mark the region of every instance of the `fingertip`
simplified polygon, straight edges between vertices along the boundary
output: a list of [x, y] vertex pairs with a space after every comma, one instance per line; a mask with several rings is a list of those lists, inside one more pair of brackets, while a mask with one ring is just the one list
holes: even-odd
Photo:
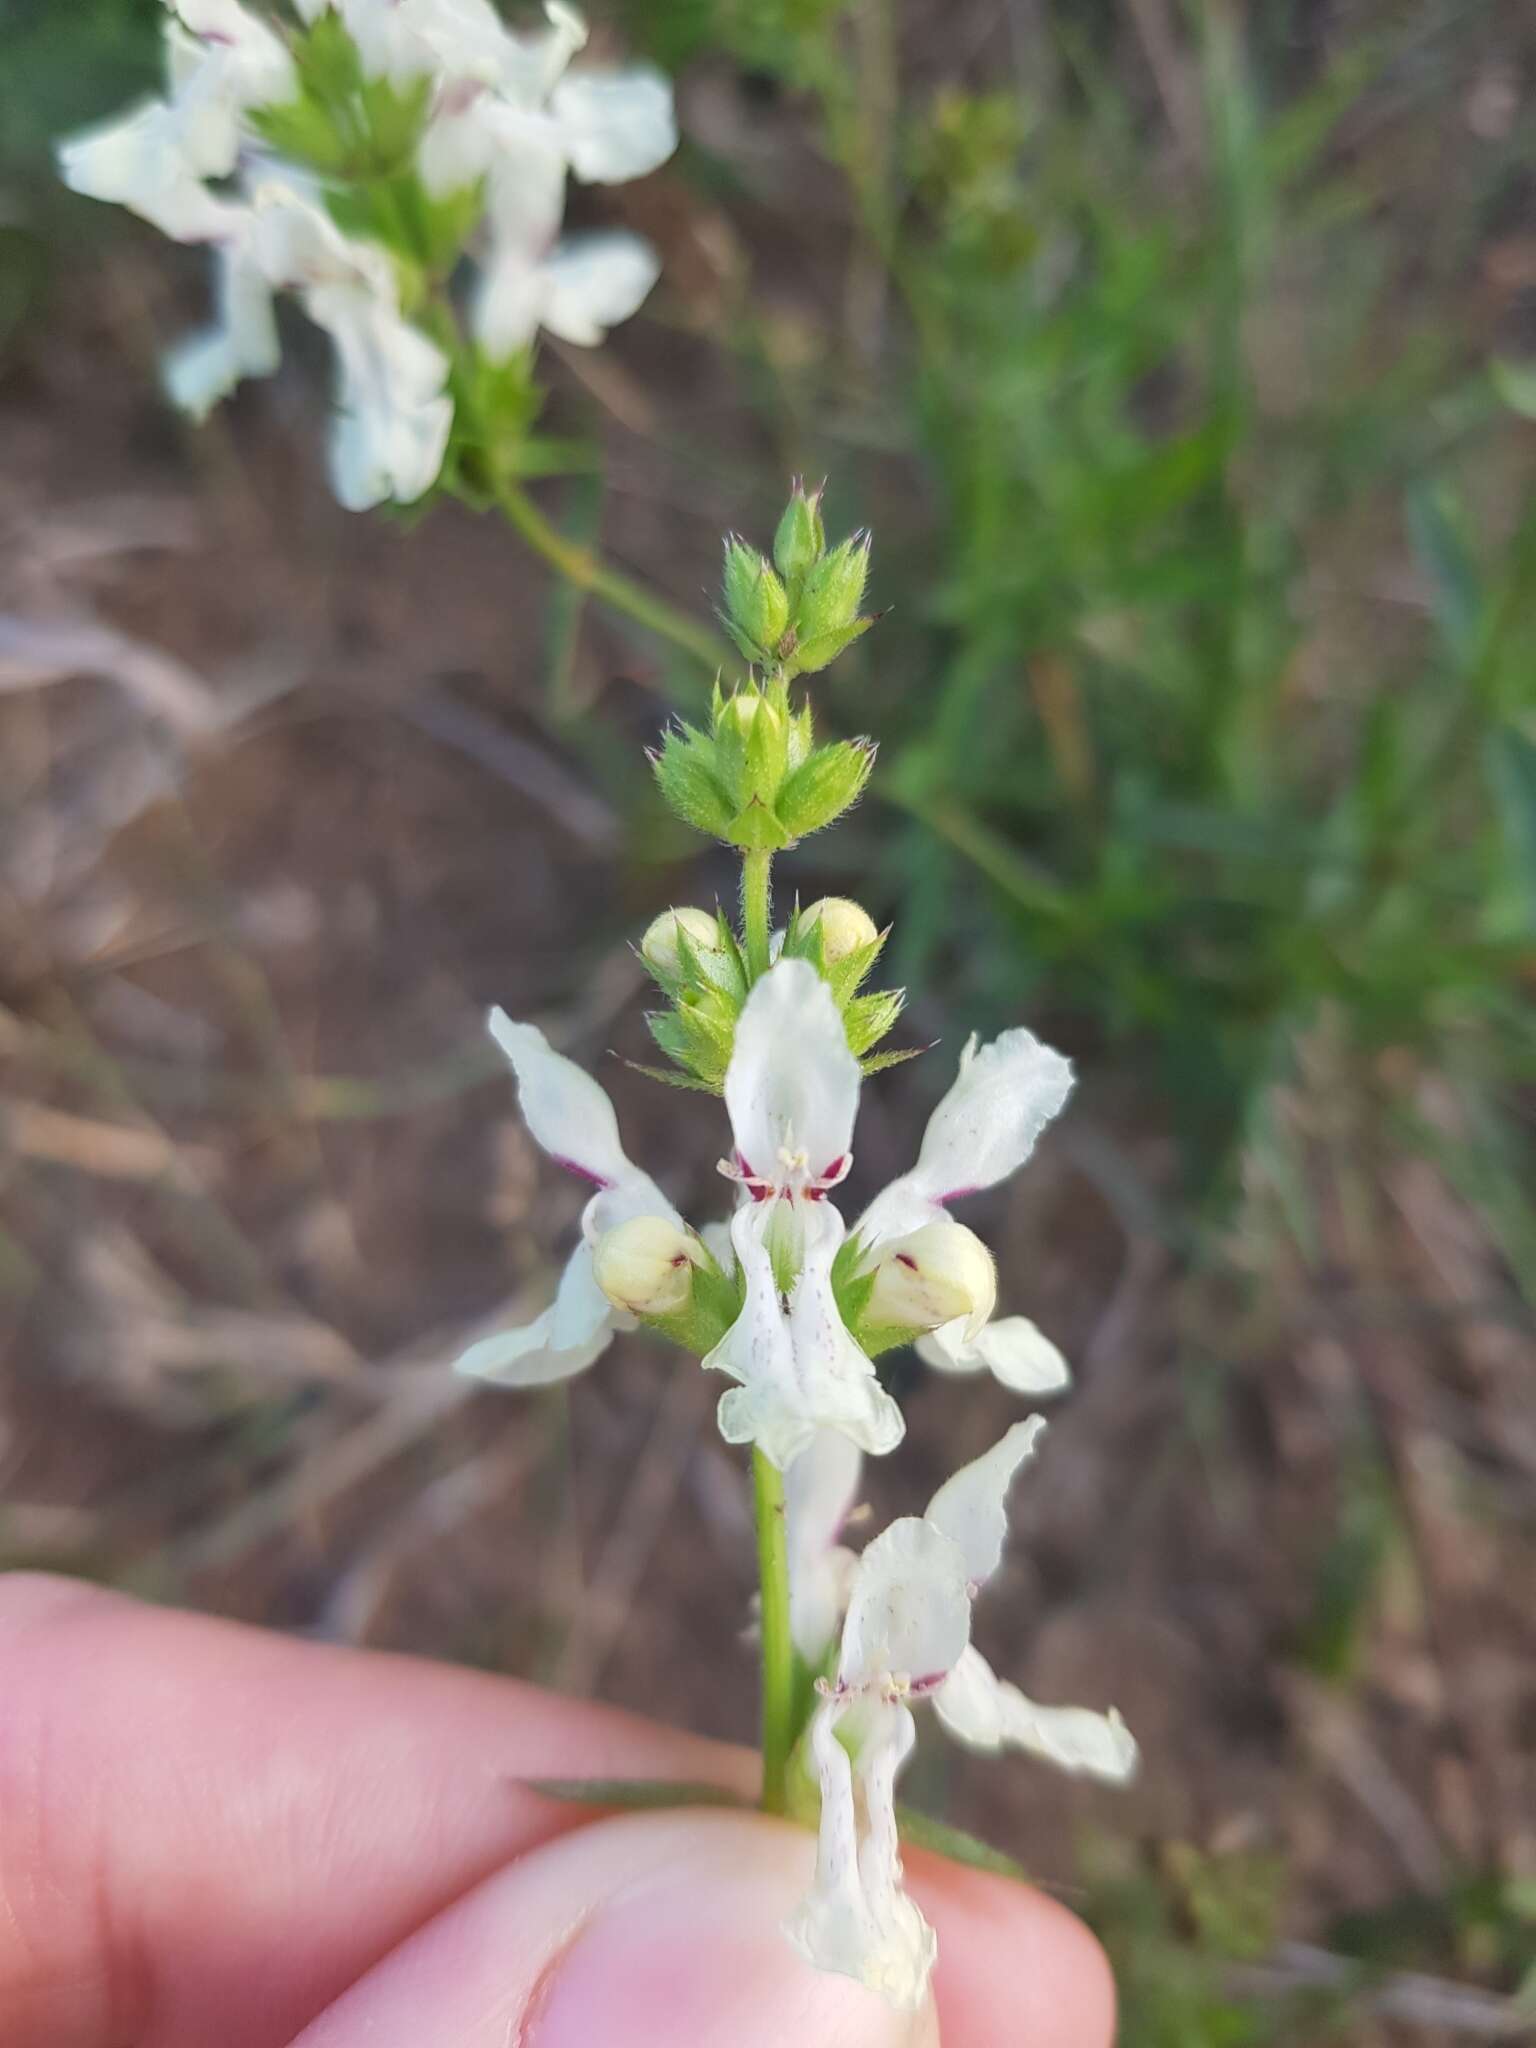
[[0, 1640], [9, 1648], [34, 1629], [48, 1625], [74, 1610], [103, 1605], [118, 1597], [90, 1581], [40, 1571], [18, 1570], [0, 1572]]
[[1094, 1934], [1065, 1906], [1025, 1884], [960, 1867], [918, 1852], [907, 1858], [908, 1881], [917, 1900], [939, 1933], [939, 1960], [935, 1984], [944, 2048], [996, 2048], [1003, 2042], [1028, 2041], [1031, 2048], [1110, 2048], [1115, 2036], [1116, 1992], [1107, 1956]]
[[899, 2011], [857, 1982], [817, 1971], [788, 1943], [781, 1924], [810, 1880], [815, 1841], [804, 1831], [748, 1814], [674, 1812], [603, 1820], [525, 1856], [443, 1913], [371, 1972], [304, 2033], [294, 2048], [417, 2048], [426, 2039], [477, 2048], [514, 2040], [548, 2048], [590, 2048], [596, 2043], [651, 2048], [785, 2048], [939, 2048], [932, 2003], [917, 2013]]

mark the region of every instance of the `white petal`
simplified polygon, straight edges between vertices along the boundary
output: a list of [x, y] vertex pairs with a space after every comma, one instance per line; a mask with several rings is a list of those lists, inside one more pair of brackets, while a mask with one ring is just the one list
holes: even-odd
[[532, 105], [543, 101], [588, 39], [587, 24], [578, 11], [559, 0], [546, 0], [545, 12], [548, 25], [542, 33], [507, 37], [509, 47], [504, 57], [500, 88], [507, 97]]
[[639, 68], [613, 72], [587, 71], [566, 75], [552, 92], [551, 109], [562, 130], [569, 162], [576, 176], [586, 182], [621, 183], [647, 174], [671, 156], [678, 142], [671, 84], [661, 73]]
[[1118, 1712], [1103, 1714], [1079, 1707], [1045, 1707], [1029, 1700], [1016, 1685], [998, 1678], [981, 1653], [970, 1648], [935, 1697], [936, 1710], [947, 1731], [964, 1745], [989, 1754], [1013, 1747], [1037, 1756], [1068, 1772], [1120, 1783], [1132, 1776], [1138, 1761], [1138, 1747]]
[[840, 1216], [828, 1202], [803, 1202], [803, 1265], [786, 1309], [775, 1277], [768, 1240], [778, 1205], [772, 1201], [745, 1205], [732, 1221], [732, 1243], [746, 1282], [746, 1299], [737, 1321], [703, 1362], [706, 1368], [723, 1370], [742, 1383], [722, 1397], [718, 1414], [722, 1434], [728, 1442], [753, 1442], [779, 1469], [788, 1471], [821, 1427], [839, 1430], [865, 1452], [881, 1456], [895, 1447], [905, 1430], [899, 1406], [880, 1386], [872, 1364], [843, 1326], [831, 1289], [831, 1266], [844, 1233]]
[[488, 172], [495, 155], [494, 102], [482, 92], [461, 105], [455, 104], [433, 116], [424, 132], [417, 154], [417, 169], [428, 194], [438, 199], [476, 184]]
[[875, 1200], [857, 1227], [867, 1246], [916, 1227], [914, 1204], [945, 1204], [966, 1193], [993, 1186], [1016, 1171], [1027, 1160], [1042, 1130], [1063, 1106], [1072, 1087], [1071, 1063], [1022, 1028], [1009, 1031], [979, 1051], [974, 1037], [962, 1053], [958, 1077], [929, 1120], [916, 1166]]
[[[174, 240], [189, 242], [219, 239], [238, 226], [240, 210], [209, 192], [187, 154], [184, 135], [172, 109], [161, 101], [152, 101], [62, 142], [58, 150], [59, 173], [69, 188], [89, 198], [124, 205]], [[228, 161], [216, 169], [226, 172], [233, 165], [237, 134], [230, 121]]]
[[1071, 1384], [1071, 1372], [1059, 1350], [1030, 1320], [1020, 1315], [990, 1321], [973, 1339], [967, 1339], [962, 1319], [944, 1326], [917, 1342], [917, 1354], [933, 1369], [952, 1374], [966, 1374], [989, 1369], [1001, 1384], [1018, 1394], [1037, 1396], [1059, 1392]]
[[881, 1386], [872, 1363], [845, 1328], [832, 1287], [832, 1266], [845, 1234], [840, 1214], [830, 1202], [802, 1202], [804, 1262], [790, 1298], [789, 1319], [797, 1375], [810, 1415], [820, 1425], [838, 1430], [870, 1455], [887, 1455], [901, 1441], [906, 1429], [899, 1405]]
[[560, 1382], [585, 1370], [609, 1346], [617, 1320], [592, 1278], [590, 1249], [582, 1243], [568, 1262], [554, 1304], [531, 1324], [479, 1341], [456, 1360], [455, 1371], [465, 1375], [515, 1387], [532, 1387]]
[[865, 1548], [860, 1558], [844, 1628], [838, 1672], [839, 1685], [852, 1689], [879, 1688], [894, 1680], [930, 1686], [951, 1671], [969, 1642], [971, 1607], [965, 1558], [950, 1538], [923, 1518], [906, 1517], [893, 1522]]
[[659, 259], [648, 243], [621, 231], [583, 236], [560, 245], [545, 262], [542, 323], [550, 333], [580, 347], [600, 345], [611, 327], [630, 317], [644, 301], [659, 275]]
[[387, 500], [410, 503], [422, 496], [439, 475], [452, 423], [452, 401], [444, 392], [449, 367], [441, 351], [400, 316], [391, 303], [358, 288], [333, 288], [306, 293], [306, 310], [331, 335], [338, 361], [337, 416], [331, 440], [332, 484], [340, 501], [350, 509], [364, 509]]
[[184, 341], [169, 353], [162, 368], [167, 393], [178, 407], [200, 420], [245, 377], [271, 375], [279, 365], [280, 351], [270, 288], [243, 237], [217, 250], [220, 315], [218, 323]]
[[902, 2010], [916, 2010], [924, 2001], [937, 1952], [936, 1935], [901, 1886], [902, 1874], [894, 1795], [895, 1779], [912, 1748], [915, 1731], [910, 1713], [900, 1705], [883, 1705], [861, 1741], [856, 1769], [838, 1738], [839, 1709], [830, 1704], [820, 1709], [812, 1726], [811, 1746], [820, 1781], [821, 1803], [816, 1871], [811, 1891], [784, 1925], [789, 1940], [814, 1966], [858, 1980]]
[[726, 1442], [755, 1444], [781, 1470], [788, 1470], [811, 1442], [816, 1427], [798, 1398], [792, 1341], [765, 1239], [766, 1224], [761, 1204], [738, 1211], [730, 1229], [737, 1263], [746, 1281], [743, 1309], [722, 1340], [703, 1360], [704, 1368], [724, 1371], [741, 1384], [721, 1396], [718, 1425]]
[[815, 1179], [849, 1155], [861, 1074], [829, 988], [806, 960], [792, 959], [775, 964], [753, 987], [738, 1022], [723, 1090], [737, 1150], [753, 1174], [776, 1183], [783, 1178], [785, 1159], [804, 1153]]
[[523, 1120], [542, 1149], [560, 1163], [605, 1187], [614, 1184], [634, 1171], [623, 1149], [613, 1106], [602, 1087], [575, 1063], [554, 1050], [538, 1027], [512, 1020], [498, 1007], [488, 1016], [491, 1034], [514, 1068]]
[[997, 1568], [1007, 1532], [1006, 1498], [1017, 1470], [1033, 1453], [1046, 1421], [1036, 1415], [1013, 1426], [990, 1450], [955, 1473], [934, 1495], [924, 1519], [949, 1537], [963, 1555], [968, 1576], [973, 1585], [983, 1585]]
[[534, 339], [545, 304], [545, 275], [542, 266], [517, 245], [498, 248], [487, 263], [474, 298], [471, 317], [476, 343], [490, 362], [502, 363]]
[[818, 1667], [837, 1633], [855, 1565], [853, 1555], [836, 1541], [858, 1492], [863, 1455], [849, 1439], [833, 1430], [820, 1430], [785, 1474], [785, 1507], [793, 1637], [798, 1651], [810, 1667]]
[[1071, 1063], [1023, 1029], [1014, 1029], [978, 1051], [974, 1038], [964, 1051], [957, 1079], [930, 1119], [920, 1151], [916, 1172], [934, 1199], [944, 1204], [967, 1192], [991, 1186], [1008, 1177], [1026, 1161], [1043, 1129], [1062, 1108], [1073, 1085]]
[[297, 83], [292, 61], [285, 44], [266, 22], [246, 10], [237, 0], [174, 0], [174, 11], [190, 34], [204, 44], [208, 62], [218, 67], [218, 89], [234, 98], [243, 107], [276, 104], [294, 96]]
[[985, 1753], [996, 1753], [1003, 1747], [1001, 1685], [987, 1661], [973, 1645], [968, 1646], [932, 1699], [944, 1729], [955, 1739], [971, 1749]]
[[526, 262], [540, 259], [558, 230], [565, 199], [566, 161], [558, 127], [548, 115], [537, 110], [512, 107], [491, 97], [479, 101], [481, 137], [478, 147], [485, 149], [484, 172], [487, 178], [487, 207], [494, 264], [509, 241]]

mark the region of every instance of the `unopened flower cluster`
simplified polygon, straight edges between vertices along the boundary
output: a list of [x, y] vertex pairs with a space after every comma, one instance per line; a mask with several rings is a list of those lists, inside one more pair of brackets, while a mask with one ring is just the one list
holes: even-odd
[[[1058, 1392], [1069, 1379], [1060, 1353], [1027, 1318], [998, 1314], [993, 1256], [951, 1208], [1018, 1171], [1073, 1086], [1069, 1062], [1022, 1027], [965, 1048], [909, 1167], [848, 1223], [838, 1201], [852, 1164], [861, 1081], [894, 1057], [873, 1050], [900, 1012], [899, 992], [862, 993], [885, 937], [857, 902], [827, 898], [795, 912], [770, 940], [699, 907], [665, 912], [645, 934], [640, 951], [668, 1002], [651, 1027], [678, 1080], [722, 1095], [729, 1132], [720, 1169], [734, 1192], [727, 1215], [693, 1227], [625, 1151], [608, 1095], [532, 1026], [493, 1012], [490, 1029], [514, 1068], [523, 1120], [543, 1150], [596, 1185], [551, 1306], [533, 1322], [475, 1344], [459, 1369], [513, 1387], [561, 1382], [593, 1364], [616, 1332], [643, 1324], [678, 1343], [728, 1383], [717, 1406], [722, 1437], [756, 1450], [785, 1475], [793, 1642], [817, 1702], [800, 1736], [799, 1763], [808, 1803], [820, 1805], [815, 1883], [786, 1932], [817, 1965], [856, 1977], [904, 2008], [925, 2000], [936, 1938], [903, 1886], [894, 1784], [916, 1738], [914, 1708], [928, 1702], [948, 1735], [978, 1751], [1022, 1750], [1111, 1781], [1131, 1773], [1137, 1749], [1118, 1714], [1038, 1705], [996, 1673], [970, 1639], [973, 1602], [1001, 1560], [1009, 1486], [1044, 1428], [1031, 1417], [943, 1485], [922, 1513], [895, 1521], [854, 1556], [839, 1540], [859, 1495], [862, 1460], [895, 1451], [906, 1424], [875, 1360], [909, 1342], [933, 1370], [957, 1378], [986, 1371], [1024, 1400]], [[654, 761], [663, 791], [679, 813], [752, 858], [789, 843], [848, 808], [870, 770], [867, 742], [816, 746], [809, 706], [791, 710], [786, 685], [796, 648], [820, 651], [860, 629], [865, 545], [826, 549], [816, 498], [796, 490], [771, 563], [732, 540], [726, 549], [725, 622], [767, 671], [714, 701], [708, 727], [674, 729]]]
[[289, 292], [332, 340], [336, 363], [335, 421], [329, 458], [334, 489], [348, 507], [418, 500], [439, 478], [454, 446], [483, 450], [526, 422], [531, 401], [525, 359], [538, 329], [589, 346], [637, 309], [657, 277], [657, 261], [648, 244], [622, 230], [560, 238], [567, 177], [609, 185], [641, 176], [669, 157], [677, 142], [669, 83], [651, 70], [572, 67], [588, 37], [580, 14], [551, 0], [542, 30], [516, 35], [489, 0], [296, 0], [292, 22], [251, 10], [236, 0], [166, 0], [164, 94], [61, 146], [62, 175], [77, 192], [126, 206], [177, 241], [208, 246], [217, 257], [219, 318], [168, 357], [164, 379], [174, 401], [200, 418], [245, 378], [272, 374], [280, 357], [273, 298]]

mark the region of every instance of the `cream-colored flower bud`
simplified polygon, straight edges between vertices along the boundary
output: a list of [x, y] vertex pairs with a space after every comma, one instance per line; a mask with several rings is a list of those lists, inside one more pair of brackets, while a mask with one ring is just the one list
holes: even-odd
[[594, 1272], [600, 1290], [616, 1306], [642, 1318], [668, 1317], [685, 1309], [691, 1295], [695, 1269], [708, 1258], [699, 1237], [662, 1216], [642, 1214], [602, 1234], [594, 1248]]
[[938, 1219], [878, 1248], [873, 1291], [863, 1316], [871, 1326], [928, 1331], [962, 1319], [971, 1337], [989, 1320], [996, 1303], [996, 1271], [990, 1251], [971, 1230], [947, 1219]]
[[716, 917], [701, 909], [692, 907], [672, 908], [657, 916], [648, 927], [640, 943], [640, 951], [647, 964], [664, 976], [676, 976], [681, 970], [682, 964], [679, 952], [679, 933], [684, 934], [695, 951], [716, 950], [720, 941]]
[[801, 915], [802, 928], [820, 927], [823, 963], [830, 966], [877, 940], [878, 930], [868, 913], [854, 900], [836, 897], [826, 897], [813, 902]]
[[743, 689], [727, 699], [721, 709], [719, 723], [722, 729], [728, 728], [745, 743], [760, 720], [768, 733], [777, 736], [783, 725], [783, 718], [776, 706], [762, 693], [754, 689]]

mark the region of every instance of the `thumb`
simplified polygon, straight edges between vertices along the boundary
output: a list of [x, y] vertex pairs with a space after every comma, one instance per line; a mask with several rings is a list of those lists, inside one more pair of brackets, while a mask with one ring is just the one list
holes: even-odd
[[507, 1866], [439, 1915], [383, 1960], [298, 2037], [292, 2048], [635, 2048], [877, 2048], [939, 2048], [933, 2005], [918, 2015], [900, 2013], [858, 1983], [816, 1971], [791, 1948], [779, 1925], [810, 1881], [815, 1841], [806, 1832], [746, 1814], [669, 1812], [607, 1819], [565, 1836]]

